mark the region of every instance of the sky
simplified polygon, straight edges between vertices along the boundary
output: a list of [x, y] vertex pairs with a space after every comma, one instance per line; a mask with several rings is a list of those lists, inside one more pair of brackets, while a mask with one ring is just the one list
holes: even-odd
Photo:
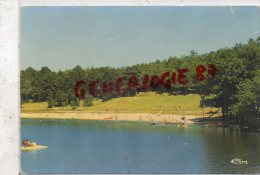
[[226, 47], [231, 47], [238, 43], [245, 43], [250, 38], [256, 39], [260, 34], [260, 7], [22, 7], [21, 14], [20, 46], [21, 70], [30, 66], [39, 70], [41, 67], [46, 66], [55, 71], [69, 69], [79, 65], [84, 68], [89, 67], [109, 66], [114, 67], [127, 66], [142, 63], [148, 63], [153, 61], [166, 59], [172, 56], [176, 56], [189, 55], [191, 50], [195, 50], [199, 54], [205, 53]]

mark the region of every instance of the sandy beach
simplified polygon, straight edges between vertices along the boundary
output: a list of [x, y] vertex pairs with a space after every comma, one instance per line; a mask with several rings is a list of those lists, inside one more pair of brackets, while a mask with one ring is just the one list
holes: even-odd
[[20, 117], [23, 118], [36, 118], [57, 119], [71, 119], [92, 120], [111, 120], [132, 121], [139, 121], [156, 122], [160, 122], [179, 123], [183, 123], [183, 122], [182, 118], [185, 117], [185, 123], [190, 124], [195, 123], [191, 120], [196, 118], [200, 118], [203, 116], [186, 115], [164, 114], [160, 114], [138, 113], [97, 113], [99, 112], [94, 113], [78, 111], [67, 111], [65, 112], [22, 112]]

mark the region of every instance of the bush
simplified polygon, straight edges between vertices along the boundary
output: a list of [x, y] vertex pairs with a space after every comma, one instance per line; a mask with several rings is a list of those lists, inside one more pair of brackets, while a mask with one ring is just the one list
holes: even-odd
[[56, 105], [54, 106], [58, 107], [62, 107], [67, 105], [67, 98], [66, 93], [65, 95], [62, 91], [58, 90], [55, 97]]
[[48, 103], [48, 108], [53, 108], [54, 104], [54, 100], [50, 99], [46, 102]]
[[86, 94], [84, 102], [84, 106], [86, 107], [89, 106], [93, 106], [93, 99], [94, 99], [91, 95], [87, 94]]
[[73, 101], [70, 102], [70, 107], [71, 105], [72, 109], [76, 109], [78, 107], [76, 106], [80, 106], [79, 105], [78, 101], [71, 100]]
[[62, 102], [62, 104], [63, 108], [65, 106], [67, 106], [67, 102]]

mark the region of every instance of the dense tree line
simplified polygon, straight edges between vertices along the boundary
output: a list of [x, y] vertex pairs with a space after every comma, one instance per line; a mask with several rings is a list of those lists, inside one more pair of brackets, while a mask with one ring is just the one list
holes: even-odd
[[[225, 48], [205, 54], [198, 54], [192, 50], [188, 56], [174, 57], [149, 63], [143, 63], [125, 67], [115, 68], [110, 67], [84, 68], [77, 66], [71, 69], [56, 72], [51, 70], [47, 67], [42, 67], [41, 70], [36, 70], [30, 67], [21, 71], [21, 103], [32, 101], [37, 102], [48, 101], [49, 107], [70, 105], [75, 107], [79, 105], [79, 100], [75, 97], [74, 92], [75, 82], [79, 80], [85, 80], [88, 87], [91, 81], [96, 80], [100, 85], [103, 82], [112, 82], [111, 86], [115, 86], [114, 83], [119, 76], [129, 78], [134, 75], [141, 81], [145, 76], [160, 75], [165, 72], [173, 72], [185, 68], [189, 70], [186, 74], [187, 84], [170, 83], [173, 88], [169, 89], [159, 86], [148, 90], [160, 93], [167, 92], [172, 95], [179, 94], [185, 94], [194, 93], [202, 96], [201, 107], [208, 106], [220, 108], [225, 119], [231, 119], [237, 122], [246, 122], [252, 120], [259, 120], [260, 115], [259, 103], [260, 105], [260, 37], [255, 40], [251, 39], [245, 44], [237, 44], [231, 48]], [[198, 65], [204, 65], [205, 67], [213, 63], [217, 68], [217, 75], [213, 78], [204, 70], [205, 81], [197, 81], [197, 76], [196, 69]], [[113, 91], [108, 94], [101, 94], [95, 97], [104, 100], [108, 100], [120, 96], [131, 96], [141, 91], [146, 91], [141, 89], [137, 90], [129, 90], [119, 94]], [[85, 106], [91, 106], [93, 97], [86, 93]], [[101, 91], [101, 88], [97, 88], [96, 91]]]

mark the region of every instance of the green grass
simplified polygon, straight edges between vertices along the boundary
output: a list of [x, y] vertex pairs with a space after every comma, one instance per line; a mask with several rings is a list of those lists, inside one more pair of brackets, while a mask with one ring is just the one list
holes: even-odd
[[[202, 110], [199, 106], [200, 102], [200, 96], [195, 94], [183, 95], [169, 96], [167, 93], [160, 95], [153, 93], [141, 93], [136, 96], [132, 97], [126, 97], [114, 98], [108, 101], [104, 102], [100, 100], [94, 100], [93, 106], [89, 107], [78, 107], [76, 110], [92, 112], [114, 112], [118, 111], [120, 113], [158, 113], [161, 111], [166, 114], [183, 114], [202, 115]], [[70, 106], [63, 107], [47, 108], [47, 102], [43, 102], [39, 103], [29, 103], [23, 104], [23, 107], [21, 108], [22, 112], [26, 112], [57, 111], [62, 111], [73, 110]], [[210, 111], [210, 108], [204, 108], [205, 113]], [[217, 110], [213, 108], [213, 111]]]

